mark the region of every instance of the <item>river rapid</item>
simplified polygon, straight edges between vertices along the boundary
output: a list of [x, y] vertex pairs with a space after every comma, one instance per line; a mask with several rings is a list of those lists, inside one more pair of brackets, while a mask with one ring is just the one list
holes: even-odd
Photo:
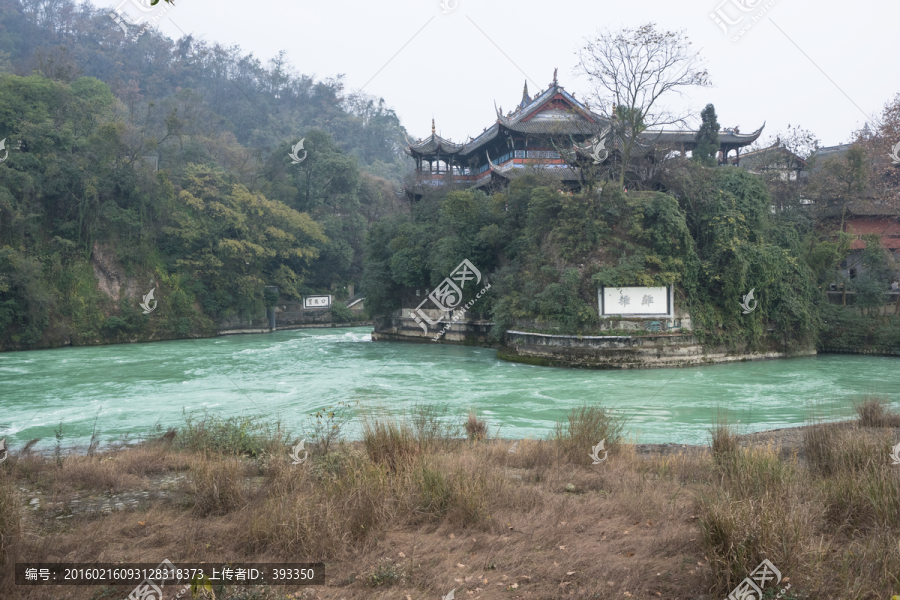
[[149, 435], [159, 425], [163, 430], [183, 424], [183, 412], [220, 411], [223, 416], [260, 415], [273, 422], [278, 418], [298, 439], [303, 437], [311, 412], [343, 402], [350, 403], [354, 417], [346, 429], [348, 439], [360, 439], [359, 415], [366, 411], [402, 416], [419, 403], [446, 406], [448, 417], [460, 423], [471, 408], [489, 424], [491, 435], [510, 439], [547, 437], [570, 407], [596, 402], [618, 411], [627, 419], [626, 436], [637, 443], [706, 444], [710, 427], [721, 414], [742, 433], [803, 425], [813, 417], [831, 420], [853, 416], [853, 400], [876, 393], [900, 407], [900, 364], [895, 357], [831, 355], [673, 369], [594, 371], [529, 366], [497, 360], [495, 350], [450, 345], [371, 342], [370, 327], [340, 329], [307, 329], [203, 339], [0, 353], [0, 434], [14, 451], [31, 438], [42, 438], [36, 448], [48, 449], [55, 444], [54, 431], [62, 422], [64, 446], [87, 445], [95, 425], [102, 444]]

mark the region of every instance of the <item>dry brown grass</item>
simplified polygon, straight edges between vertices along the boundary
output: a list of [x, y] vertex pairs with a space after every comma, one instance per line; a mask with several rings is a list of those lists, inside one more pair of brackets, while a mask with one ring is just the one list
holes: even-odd
[[[741, 447], [726, 429], [715, 431], [710, 450], [648, 455], [617, 439], [618, 423], [589, 408], [573, 411], [556, 436], [547, 440], [522, 439], [511, 454], [512, 440], [450, 441], [425, 432], [435, 428], [370, 416], [362, 442], [341, 444], [337, 451], [293, 465], [286, 450], [256, 458], [231, 452], [191, 451], [176, 444], [153, 444], [87, 457], [67, 457], [59, 469], [52, 458], [15, 455], [0, 468], [0, 526], [27, 498], [13, 493], [4, 510], [3, 495], [18, 486], [60, 495], [78, 485], [99, 490], [118, 489], [107, 465], [117, 465], [122, 477], [135, 477], [145, 489], [160, 476], [184, 471], [189, 475], [181, 496], [146, 502], [136, 509], [104, 516], [93, 512], [59, 522], [48, 509], [26, 510], [15, 545], [18, 561], [127, 562], [274, 562], [325, 561], [327, 586], [242, 590], [230, 587], [216, 590], [218, 600], [251, 600], [295, 598], [331, 600], [434, 599], [456, 589], [455, 597], [489, 600], [520, 598], [576, 599], [669, 598], [710, 600], [724, 596], [766, 557], [793, 583], [786, 600], [874, 599], [900, 592], [900, 468], [890, 466], [883, 448], [888, 438], [862, 438], [858, 429], [808, 430], [808, 468], [796, 459], [784, 460], [771, 446]], [[0, 575], [0, 598], [96, 600], [125, 597], [130, 589], [120, 588], [106, 596], [96, 587], [14, 588]], [[615, 449], [601, 465], [582, 464], [600, 432]]]
[[574, 464], [588, 465], [592, 463], [589, 449], [592, 449], [603, 440], [605, 451], [615, 454], [621, 441], [624, 422], [607, 409], [598, 405], [590, 405], [586, 403], [569, 411], [566, 423], [557, 423], [554, 438], [560, 447], [560, 451]]
[[854, 404], [855, 412], [857, 413], [860, 425], [864, 427], [884, 428], [886, 427], [895, 428], [900, 427], [900, 413], [891, 410], [889, 402], [884, 398], [870, 395], [863, 398], [863, 400]]
[[58, 492], [67, 489], [90, 489], [116, 493], [137, 487], [140, 483], [140, 478], [120, 468], [117, 461], [112, 457], [106, 457], [102, 461], [100, 456], [68, 456], [63, 462], [61, 467], [56, 470], [55, 488]]
[[734, 454], [738, 447], [737, 436], [734, 426], [728, 424], [727, 416], [720, 414], [714, 426], [710, 431], [711, 440], [710, 445], [714, 459], [718, 462], [725, 460]]
[[225, 515], [243, 506], [246, 500], [245, 481], [250, 472], [247, 464], [236, 458], [230, 457], [225, 459], [213, 461], [202, 459], [198, 459], [191, 463], [187, 486], [192, 497], [194, 514], [201, 517], [213, 515]]
[[704, 548], [712, 558], [717, 589], [730, 590], [766, 557], [784, 573], [798, 573], [798, 558], [803, 555], [805, 544], [814, 538], [815, 529], [808, 509], [805, 482], [801, 477], [796, 464], [784, 463], [771, 448], [740, 449], [735, 446], [729, 451], [714, 458], [714, 473], [718, 479], [717, 485], [700, 494], [698, 503], [699, 523], [703, 536]]
[[363, 444], [370, 459], [375, 463], [387, 465], [392, 471], [396, 471], [409, 462], [412, 458], [420, 453], [422, 449], [416, 438], [415, 431], [412, 425], [405, 421], [397, 421], [391, 418], [372, 416], [367, 415], [363, 419]]
[[376, 463], [357, 453], [353, 453], [346, 457], [340, 476], [334, 478], [323, 472], [319, 477], [312, 469], [299, 467], [286, 460], [276, 459], [269, 467], [264, 485], [259, 491], [255, 502], [242, 516], [249, 526], [245, 536], [253, 549], [262, 552], [275, 552], [284, 556], [302, 556], [314, 561], [336, 556], [344, 546], [364, 540], [377, 530], [376, 526], [392, 514], [391, 507], [384, 502], [389, 491], [389, 467], [382, 463]]
[[486, 423], [478, 419], [475, 412], [471, 411], [468, 415], [465, 427], [468, 438], [471, 441], [482, 441], [487, 435], [487, 427]]
[[829, 424], [815, 423], [805, 429], [803, 442], [806, 460], [810, 471], [817, 476], [828, 477], [869, 471], [885, 463], [885, 457], [890, 455], [890, 442], [891, 436], [889, 432], [879, 436], [858, 428], [850, 428]]
[[15, 487], [14, 479], [4, 471], [0, 471], [0, 570], [15, 562], [16, 550], [23, 536], [23, 523], [22, 514], [24, 510], [22, 500]]

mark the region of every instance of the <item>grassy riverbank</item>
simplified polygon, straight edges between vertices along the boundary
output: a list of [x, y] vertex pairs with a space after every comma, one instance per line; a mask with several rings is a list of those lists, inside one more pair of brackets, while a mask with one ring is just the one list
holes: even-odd
[[[900, 418], [871, 399], [860, 403], [856, 421], [740, 436], [724, 422], [713, 428], [709, 446], [631, 445], [622, 440], [622, 422], [596, 406], [576, 409], [548, 440], [509, 441], [487, 439], [488, 428], [472, 416], [457, 427], [444, 425], [439, 411], [424, 408], [406, 422], [366, 417], [362, 442], [340, 443], [338, 431], [322, 428], [306, 462], [294, 466], [285, 445], [291, 441], [280, 428], [245, 419], [224, 420], [208, 415], [134, 447], [46, 456], [15, 448], [0, 470], [0, 598], [96, 600], [126, 597], [134, 586], [16, 587], [11, 582], [13, 562], [195, 562], [326, 562], [327, 586], [272, 588], [216, 587], [217, 600], [310, 599], [436, 599], [455, 589], [455, 598], [597, 598], [724, 598], [765, 558], [781, 571], [787, 599], [888, 599], [900, 591], [900, 465], [892, 465], [890, 450], [900, 439]], [[601, 438], [609, 455], [596, 466], [588, 454]]]

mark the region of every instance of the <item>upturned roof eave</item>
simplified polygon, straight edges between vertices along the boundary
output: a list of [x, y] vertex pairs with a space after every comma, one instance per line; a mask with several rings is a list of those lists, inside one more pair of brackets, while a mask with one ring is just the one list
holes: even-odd
[[405, 150], [407, 154], [412, 155], [415, 153], [424, 154], [431, 154], [439, 152], [446, 155], [458, 154], [463, 149], [464, 145], [455, 143], [435, 134], [433, 134], [424, 140], [413, 144], [407, 140], [407, 147]]
[[[641, 138], [669, 143], [694, 143], [698, 132], [697, 130], [648, 130], [640, 133]], [[751, 144], [757, 140], [760, 136], [765, 126], [765, 122], [760, 128], [749, 134], [744, 134], [729, 132], [718, 132], [719, 145], [734, 145], [745, 146]]]

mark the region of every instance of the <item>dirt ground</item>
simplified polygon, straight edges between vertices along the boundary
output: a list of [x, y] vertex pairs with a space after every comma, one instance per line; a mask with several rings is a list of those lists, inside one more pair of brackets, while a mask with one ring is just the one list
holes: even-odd
[[[492, 440], [470, 459], [486, 465], [504, 499], [471, 523], [460, 525], [451, 512], [443, 519], [413, 519], [395, 527], [384, 527], [358, 539], [347, 539], [339, 551], [325, 561], [326, 585], [261, 588], [228, 587], [218, 590], [217, 600], [260, 600], [288, 598], [306, 600], [445, 600], [663, 598], [670, 600], [713, 600], [713, 567], [702, 546], [696, 498], [710, 489], [698, 475], [710, 461], [710, 446], [667, 444], [627, 445], [598, 466], [540, 465], [527, 444], [515, 456], [507, 451], [512, 441]], [[192, 492], [186, 482], [188, 463], [161, 456], [163, 466], [138, 475], [128, 455], [128, 449], [100, 459], [94, 469], [104, 468], [109, 477], [126, 477], [101, 486], [51, 485], [37, 475], [16, 485], [27, 516], [26, 543], [17, 560], [51, 562], [141, 562], [157, 564], [167, 558], [174, 563], [261, 562], [317, 562], [321, 557], [289, 554], [261, 543], [251, 532], [260, 527], [260, 500], [266, 493], [266, 478], [250, 471], [241, 478], [246, 502], [222, 514], [196, 515], [190, 508]], [[9, 600], [95, 600], [127, 598], [133, 587], [69, 586], [41, 587], [15, 586]], [[772, 447], [783, 460], [804, 461], [802, 426], [738, 436], [739, 446]], [[171, 600], [180, 588], [157, 598], [140, 600]], [[894, 442], [900, 441], [899, 428], [892, 430]], [[334, 513], [334, 519], [355, 517]]]

